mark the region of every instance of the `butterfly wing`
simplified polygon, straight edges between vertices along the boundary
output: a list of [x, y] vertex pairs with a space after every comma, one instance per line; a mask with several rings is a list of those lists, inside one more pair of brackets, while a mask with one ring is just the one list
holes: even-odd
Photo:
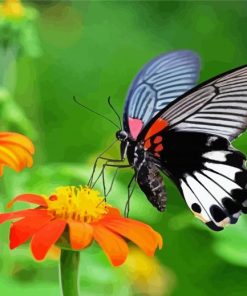
[[247, 171], [245, 165], [246, 158], [243, 154], [232, 147], [230, 141], [239, 136], [247, 128], [247, 65], [216, 77], [197, 87], [174, 102], [159, 113], [155, 117], [142, 132], [137, 140], [145, 139], [144, 147], [160, 161], [160, 168], [170, 176], [179, 188], [189, 207], [194, 213], [199, 218], [214, 230], [222, 230], [226, 224], [232, 224], [236, 222], [241, 213], [247, 213]]
[[247, 128], [247, 65], [221, 75], [206, 82], [199, 86], [193, 91], [177, 101], [163, 112], [160, 117], [168, 121], [169, 127], [170, 130], [189, 131], [191, 132], [198, 131], [205, 133], [212, 133], [217, 135], [226, 137], [230, 141], [231, 141], [240, 135]]
[[166, 133], [166, 137], [164, 143], [164, 149], [160, 156], [161, 162], [161, 169], [167, 173], [175, 183], [181, 192], [187, 204], [193, 213], [213, 230], [222, 230], [225, 225], [236, 223], [241, 213], [247, 213], [247, 192], [246, 188], [247, 180], [247, 171], [245, 165], [246, 158], [242, 153], [232, 147], [226, 138], [204, 133], [192, 132], [177, 132], [171, 131]]
[[182, 50], [184, 51], [175, 51], [160, 56], [154, 59], [144, 66], [140, 72], [137, 75], [131, 85], [128, 92], [124, 110], [124, 115], [123, 119], [124, 129], [135, 139], [136, 139], [141, 130], [155, 115], [158, 112], [175, 99], [180, 96], [193, 87], [194, 87], [198, 79], [200, 67], [199, 58], [194, 52]]

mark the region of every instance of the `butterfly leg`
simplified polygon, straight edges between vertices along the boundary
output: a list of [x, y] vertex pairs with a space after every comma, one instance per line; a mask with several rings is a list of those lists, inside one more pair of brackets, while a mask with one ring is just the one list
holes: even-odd
[[[97, 181], [102, 174], [102, 176], [103, 190], [105, 198], [108, 196], [111, 191], [115, 180], [118, 173], [119, 169], [129, 168], [131, 166], [127, 165], [123, 165], [111, 164], [110, 165], [107, 161], [103, 166], [100, 174], [98, 178], [97, 177]], [[106, 191], [105, 172], [106, 167], [116, 167], [116, 171], [115, 172], [109, 188], [108, 191]]]
[[[130, 208], [130, 199], [132, 195], [136, 185], [135, 179], [136, 181], [136, 172], [132, 177], [128, 185], [128, 198], [125, 206], [124, 215], [126, 217], [128, 217]], [[133, 182], [135, 182], [133, 186], [132, 185]]]
[[92, 172], [88, 182], [88, 186], [91, 187], [92, 187], [92, 184], [96, 182], [93, 182], [94, 177], [97, 165], [99, 160], [104, 160], [112, 162], [121, 162], [124, 160], [122, 159], [112, 159], [103, 157], [103, 155], [117, 142], [115, 141], [109, 146], [96, 158], [94, 163]]
[[120, 163], [123, 161], [117, 160], [104, 158], [100, 158], [105, 160], [107, 161], [102, 165], [102, 166], [101, 170], [97, 177], [94, 181], [92, 180], [91, 184], [87, 186], [90, 186], [92, 188], [94, 187], [100, 178], [101, 177], [102, 177], [104, 172], [107, 166], [108, 167], [125, 168], [129, 167], [131, 166], [127, 165], [116, 164], [120, 162]]
[[105, 177], [105, 169], [102, 174], [102, 179], [104, 191], [104, 195], [106, 199], [107, 197], [111, 191], [115, 180], [117, 176], [118, 172], [120, 168], [118, 166], [116, 169], [113, 177], [109, 188], [107, 192], [106, 193]]

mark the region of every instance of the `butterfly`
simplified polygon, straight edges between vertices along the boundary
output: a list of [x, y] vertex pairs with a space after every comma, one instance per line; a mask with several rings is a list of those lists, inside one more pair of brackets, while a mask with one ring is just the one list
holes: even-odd
[[247, 213], [247, 170], [245, 166], [246, 156], [232, 146], [231, 142], [244, 132], [247, 126], [247, 65], [219, 75], [195, 87], [200, 69], [200, 60], [197, 54], [186, 50], [182, 50], [164, 54], [152, 60], [142, 68], [133, 81], [129, 89], [125, 104], [123, 118], [123, 129], [116, 133], [117, 139], [121, 141], [121, 159], [127, 158], [130, 165], [135, 170], [135, 180], [153, 206], [160, 211], [165, 211], [167, 198], [163, 180], [161, 173], [167, 175], [176, 185], [191, 211], [212, 230], [220, 231], [228, 224], [235, 224], [242, 213]]

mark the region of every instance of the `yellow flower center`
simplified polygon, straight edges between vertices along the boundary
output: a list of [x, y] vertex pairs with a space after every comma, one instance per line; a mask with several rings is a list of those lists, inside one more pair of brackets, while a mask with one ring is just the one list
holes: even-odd
[[18, 18], [24, 16], [24, 9], [20, 1], [21, 0], [5, 0], [1, 7], [0, 11], [3, 16], [8, 17]]
[[58, 187], [55, 192], [47, 199], [48, 211], [57, 218], [67, 219], [71, 219], [77, 221], [90, 223], [98, 220], [108, 213], [110, 205], [106, 203], [104, 198], [100, 196], [98, 191], [91, 189], [87, 187], [80, 186], [78, 187], [74, 186]]

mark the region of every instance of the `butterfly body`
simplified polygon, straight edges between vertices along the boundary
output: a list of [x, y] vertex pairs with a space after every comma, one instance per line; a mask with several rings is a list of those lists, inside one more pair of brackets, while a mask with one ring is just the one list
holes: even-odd
[[134, 80], [128, 94], [123, 118], [124, 130], [117, 133], [117, 137], [121, 142], [121, 150], [122, 160], [127, 156], [130, 166], [135, 170], [135, 180], [150, 202], [160, 211], [165, 210], [167, 198], [161, 172], [167, 175], [175, 183], [194, 215], [215, 231], [224, 229], [225, 225], [236, 223], [242, 213], [247, 213], [247, 170], [245, 166], [246, 158], [244, 154], [237, 150], [231, 145], [231, 141], [240, 135], [247, 128], [247, 67], [245, 66], [220, 75], [194, 88], [199, 72], [199, 59], [194, 53], [187, 51], [177, 51], [158, 57], [143, 67]]

